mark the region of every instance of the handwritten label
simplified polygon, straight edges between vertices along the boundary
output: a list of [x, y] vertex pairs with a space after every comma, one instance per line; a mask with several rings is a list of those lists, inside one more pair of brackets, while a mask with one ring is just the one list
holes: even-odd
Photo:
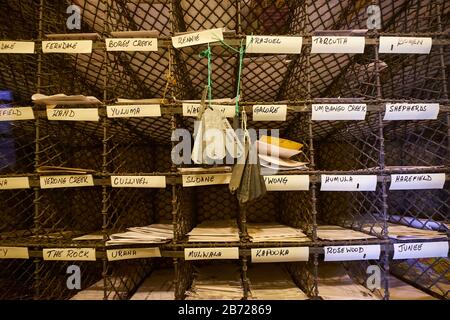
[[[183, 116], [190, 116], [195, 117], [198, 115], [200, 108], [200, 104], [196, 103], [184, 103], [182, 104], [183, 112]], [[213, 109], [218, 110], [223, 113], [225, 117], [233, 118], [235, 115], [235, 106], [233, 105], [216, 105], [212, 104], [211, 107]]]
[[364, 120], [366, 115], [367, 109], [366, 104], [312, 104], [312, 120], [318, 121], [325, 120]]
[[182, 183], [183, 187], [190, 187], [197, 186], [212, 185], [225, 184], [229, 184], [231, 176], [231, 172], [226, 174], [203, 174], [183, 175], [182, 178]]
[[106, 250], [107, 256], [108, 261], [113, 261], [133, 259], [148, 258], [157, 257], [161, 257], [160, 249], [157, 247], [153, 247], [151, 248], [134, 248], [116, 249]]
[[92, 44], [93, 44], [92, 40], [59, 40], [57, 41], [42, 41], [42, 49], [44, 53], [70, 53], [68, 54], [77, 53], [92, 53]]
[[281, 262], [304, 261], [308, 261], [309, 257], [309, 247], [277, 247], [273, 248], [251, 248], [251, 261], [255, 263], [274, 262]]
[[447, 257], [449, 248], [448, 242], [447, 241], [443, 242], [437, 242], [405, 243], [394, 243], [394, 254], [393, 259], [399, 259], [422, 258], [443, 257]]
[[161, 116], [161, 108], [159, 104], [155, 104], [153, 105], [115, 105], [107, 106], [107, 116], [110, 118], [122, 118], [143, 117], [157, 117]]
[[239, 248], [235, 247], [218, 247], [216, 248], [185, 248], [184, 252], [185, 260], [206, 260], [227, 259], [239, 259]]
[[302, 46], [302, 37], [278, 36], [246, 36], [246, 53], [260, 53], [283, 54], [300, 54]]
[[0, 259], [29, 259], [28, 247], [0, 247]]
[[432, 173], [426, 174], [392, 174], [391, 177], [390, 190], [407, 190], [430, 189], [443, 189], [445, 182], [446, 177], [445, 173]]
[[29, 54], [33, 54], [35, 49], [35, 44], [34, 42], [26, 41], [0, 41], [0, 53], [12, 53]]
[[416, 103], [418, 104], [410, 103], [387, 103], [384, 118], [384, 120], [420, 120], [437, 119], [439, 111], [439, 103], [431, 103], [430, 104], [424, 103]]
[[93, 177], [92, 175], [57, 175], [53, 176], [40, 176], [40, 185], [42, 189], [58, 188], [73, 187], [79, 187], [94, 186]]
[[96, 261], [95, 252], [95, 248], [50, 248], [48, 249], [43, 249], [43, 259], [46, 260], [69, 261]]
[[284, 121], [286, 120], [287, 112], [287, 105], [253, 105], [253, 121]]
[[111, 183], [112, 187], [122, 187], [139, 188], [166, 188], [166, 180], [165, 176], [111, 176]]
[[158, 51], [158, 43], [157, 38], [110, 38], [106, 39], [105, 38], [106, 48], [107, 51]]
[[177, 36], [172, 37], [172, 43], [175, 48], [179, 48], [214, 42], [222, 40], [223, 42], [223, 32], [222, 28], [213, 29], [196, 32], [189, 33]]
[[26, 189], [30, 188], [29, 181], [28, 177], [19, 177], [1, 178], [0, 176], [0, 190], [22, 189]]
[[411, 54], [429, 54], [431, 50], [432, 44], [432, 38], [426, 37], [393, 37], [381, 36], [379, 40], [379, 53], [388, 53]]
[[48, 120], [67, 121], [99, 121], [99, 116], [98, 109], [96, 108], [59, 109], [52, 108], [47, 106], [47, 114]]
[[321, 175], [321, 191], [375, 191], [377, 183], [377, 175]]
[[311, 53], [363, 53], [365, 46], [365, 38], [356, 36], [312, 36], [312, 44]]
[[380, 256], [381, 249], [380, 245], [352, 245], [348, 246], [324, 246], [324, 261], [342, 261], [365, 260], [378, 260]]
[[6, 121], [25, 120], [31, 120], [35, 118], [34, 115], [33, 111], [31, 107], [17, 107], [13, 108], [0, 108], [0, 121]]
[[272, 175], [268, 176], [264, 176], [264, 180], [266, 187], [267, 191], [286, 191], [309, 190], [309, 175]]

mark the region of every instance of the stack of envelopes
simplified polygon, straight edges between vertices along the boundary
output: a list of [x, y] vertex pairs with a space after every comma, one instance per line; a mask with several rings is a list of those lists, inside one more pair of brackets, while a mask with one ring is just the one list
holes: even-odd
[[243, 288], [240, 277], [239, 267], [232, 264], [221, 264], [217, 265], [213, 265], [203, 266], [196, 269], [196, 275], [193, 281], [191, 289], [186, 293], [187, 295], [186, 300], [239, 300], [243, 298]]
[[311, 240], [299, 229], [284, 225], [275, 223], [248, 223], [247, 226], [247, 231], [250, 237], [252, 242], [277, 242], [281, 241], [288, 242], [306, 242]]
[[290, 170], [307, 169], [306, 162], [301, 162], [291, 159], [292, 157], [301, 153], [302, 144], [290, 140], [269, 136], [262, 136], [260, 140], [257, 141], [258, 153], [261, 166], [277, 171], [280, 170]]
[[110, 236], [110, 240], [105, 244], [110, 245], [117, 245], [135, 243], [165, 243], [170, 241], [173, 237], [173, 225], [170, 223], [161, 223], [140, 227], [132, 227], [127, 229], [127, 232], [112, 234]]
[[249, 299], [258, 300], [305, 300], [309, 298], [292, 280], [289, 274], [278, 264], [256, 264], [249, 267], [247, 274], [250, 282], [250, 288]]
[[188, 233], [189, 242], [234, 242], [239, 241], [239, 229], [236, 220], [229, 219], [231, 220], [208, 220], [201, 223], [193, 229]]

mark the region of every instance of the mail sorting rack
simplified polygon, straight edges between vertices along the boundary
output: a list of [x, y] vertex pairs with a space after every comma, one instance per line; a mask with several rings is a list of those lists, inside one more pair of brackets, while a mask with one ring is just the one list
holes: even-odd
[[[316, 267], [314, 266], [314, 262], [310, 261], [309, 262], [265, 263], [260, 264], [251, 262], [247, 259], [243, 258], [244, 271], [243, 275], [244, 287], [244, 299], [250, 300], [254, 299], [258, 299], [258, 295], [255, 291], [256, 288], [267, 290], [267, 287], [277, 286], [276, 280], [270, 285], [270, 279], [266, 278], [261, 278], [260, 274], [255, 274], [259, 268], [269, 270], [273, 268], [284, 271], [285, 275], [282, 279], [290, 282], [287, 286], [292, 290], [296, 291], [297, 295], [296, 300], [309, 299], [317, 299]], [[281, 297], [273, 298], [274, 299], [287, 299], [281, 295]], [[268, 297], [264, 297], [264, 299], [270, 299], [270, 292]], [[277, 290], [274, 287], [275, 295]], [[284, 285], [282, 289], [286, 289]]]
[[[387, 192], [388, 220], [393, 223], [400, 224], [419, 229], [440, 231], [448, 236], [449, 206], [448, 167], [449, 162], [448, 133], [449, 123], [448, 100], [448, 75], [445, 74], [444, 67], [447, 63], [449, 55], [447, 46], [434, 45], [428, 55], [416, 55], [408, 54], [398, 55], [380, 54], [380, 60], [389, 65], [395, 62], [404, 76], [400, 79], [392, 69], [381, 70], [380, 75], [383, 84], [382, 93], [384, 99], [403, 99], [410, 98], [423, 100], [440, 105], [440, 112], [433, 120], [419, 120], [404, 118], [391, 118], [387, 111], [384, 115], [383, 127], [386, 153], [385, 159], [386, 169], [392, 176]], [[448, 281], [448, 258], [429, 258], [421, 259], [392, 260], [390, 264], [391, 273], [408, 283], [412, 283], [433, 296], [448, 299], [448, 290], [442, 288]], [[435, 182], [436, 176], [440, 177], [442, 186], [426, 186], [422, 183], [415, 187], [395, 187], [394, 183], [402, 178], [406, 179], [431, 176]], [[412, 240], [393, 240], [398, 243], [415, 242]], [[415, 64], [424, 65], [426, 68], [415, 68]], [[445, 237], [434, 241], [446, 241]]]
[[[0, 178], [2, 185], [0, 192], [0, 200], [2, 211], [0, 222], [0, 237], [3, 245], [9, 249], [3, 248], [3, 256], [6, 257], [14, 248], [9, 248], [18, 246], [25, 239], [32, 234], [34, 193], [32, 189], [26, 187], [29, 182], [28, 178], [34, 174], [34, 166], [35, 142], [33, 113], [28, 110], [15, 108], [28, 106], [29, 92], [35, 91], [35, 81], [32, 80], [36, 73], [37, 67], [37, 57], [31, 54], [4, 54], [0, 55], [1, 64], [5, 71], [2, 76], [2, 89], [16, 88], [9, 93], [4, 92], [0, 100], [2, 107], [0, 126]], [[32, 259], [0, 259], [0, 284], [0, 299], [30, 299], [33, 295], [33, 285], [35, 264]], [[13, 10], [2, 10], [2, 21], [13, 16], [17, 18], [16, 22], [28, 27], [21, 30], [2, 26], [0, 32], [2, 39], [18, 39], [29, 40], [37, 38], [36, 30], [32, 31], [37, 20], [36, 15], [20, 18], [18, 14], [25, 9], [25, 5], [20, 4]], [[18, 186], [25, 187], [20, 189], [7, 189]], [[10, 121], [18, 118], [29, 119], [18, 121]], [[32, 4], [33, 10], [38, 7]], [[8, 108], [14, 108], [8, 112]]]
[[[35, 146], [33, 112], [30, 107], [26, 109], [19, 105], [9, 104], [9, 101], [2, 101], [4, 104], [2, 110], [4, 119], [13, 119], [17, 117], [32, 120], [6, 121], [0, 121], [0, 168], [0, 179], [1, 183], [0, 198], [2, 213], [0, 220], [0, 236], [3, 247], [2, 258], [10, 257], [11, 251], [15, 251], [17, 246], [27, 245], [26, 241], [33, 233], [34, 191], [30, 187], [30, 178], [33, 178]], [[1, 284], [0, 295], [1, 299], [30, 299], [33, 295], [34, 263], [31, 259], [1, 259], [0, 263], [1, 271], [0, 280]], [[29, 257], [25, 253], [24, 258]]]
[[[205, 299], [205, 293], [201, 288], [202, 285], [207, 285], [208, 280], [210, 286], [233, 286], [236, 291], [233, 297], [227, 296], [230, 299], [242, 300], [253, 299], [257, 299], [256, 293], [251, 293], [252, 284], [256, 287], [263, 287], [268, 285], [276, 286], [276, 283], [268, 284], [270, 278], [261, 279], [259, 273], [257, 278], [254, 270], [261, 267], [266, 270], [271, 267], [282, 270], [285, 274], [284, 281], [291, 281], [290, 288], [297, 291], [301, 296], [296, 299], [311, 299], [315, 294], [314, 290], [315, 286], [312, 263], [300, 262], [278, 263], [265, 263], [260, 265], [249, 263], [246, 257], [241, 257], [240, 259], [232, 260], [200, 261], [190, 261], [182, 259], [178, 262], [175, 299], [186, 299], [190, 300]], [[220, 298], [220, 290], [215, 292], [212, 288], [208, 293], [210, 298], [214, 297]], [[196, 279], [198, 278], [203, 282], [196, 287]], [[224, 270], [221, 272], [212, 274], [210, 270]], [[198, 295], [196, 294], [197, 290], [202, 292]]]

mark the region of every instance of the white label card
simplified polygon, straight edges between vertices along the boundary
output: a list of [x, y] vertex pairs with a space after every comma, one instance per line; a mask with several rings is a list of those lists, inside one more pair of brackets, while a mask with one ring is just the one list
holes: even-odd
[[29, 255], [28, 248], [26, 247], [0, 247], [0, 259], [29, 259]]
[[22, 189], [26, 189], [30, 188], [29, 180], [28, 177], [19, 177], [1, 178], [0, 176], [0, 190]]
[[189, 187], [209, 185], [228, 184], [229, 184], [231, 177], [231, 173], [228, 173], [224, 174], [203, 174], [183, 175], [182, 178], [182, 183], [183, 187]]
[[157, 117], [161, 116], [161, 108], [159, 104], [154, 104], [152, 105], [113, 105], [107, 106], [107, 116], [110, 118], [122, 118], [143, 117]]
[[0, 108], [0, 121], [5, 121], [24, 120], [31, 120], [35, 119], [33, 111], [31, 107], [15, 107], [13, 108]]
[[42, 49], [44, 53], [67, 53], [71, 54], [76, 53], [92, 53], [92, 48], [93, 40], [58, 40], [56, 41], [42, 41]]
[[[196, 103], [184, 103], [182, 104], [183, 112], [183, 116], [189, 116], [196, 117], [199, 113], [200, 108], [200, 104]], [[212, 104], [210, 108], [215, 109], [221, 111], [224, 115], [225, 117], [232, 118], [235, 116], [235, 106], [233, 105], [216, 105]]]
[[321, 175], [321, 191], [375, 191], [377, 183], [377, 175]]
[[342, 261], [365, 260], [378, 260], [380, 256], [381, 249], [380, 245], [352, 245], [348, 246], [324, 246], [324, 261]]
[[158, 51], [158, 38], [110, 38], [105, 40], [106, 46], [107, 51]]
[[96, 261], [95, 252], [96, 254], [95, 248], [50, 248], [48, 249], [43, 249], [43, 259], [46, 260], [74, 261]]
[[111, 183], [112, 187], [116, 187], [143, 188], [166, 188], [166, 180], [165, 176], [111, 176]]
[[66, 109], [58, 109], [50, 107], [47, 107], [47, 114], [48, 120], [63, 121], [99, 121], [99, 113], [97, 108], [88, 108]]
[[422, 258], [447, 257], [449, 248], [448, 241], [443, 242], [431, 242], [409, 243], [394, 243], [394, 254], [393, 259], [401, 259]]
[[416, 103], [418, 104], [410, 103], [387, 103], [385, 111], [384, 120], [422, 120], [437, 119], [438, 114], [440, 108], [438, 103]]
[[300, 54], [302, 46], [302, 37], [282, 36], [258, 36], [246, 36], [246, 53], [259, 53], [282, 54]]
[[184, 252], [185, 254], [185, 260], [204, 260], [227, 259], [239, 259], [239, 248], [235, 247], [219, 247], [215, 248], [185, 248]]
[[161, 257], [160, 249], [157, 247], [153, 247], [151, 248], [132, 248], [116, 249], [106, 250], [107, 256], [108, 261], [113, 261], [133, 259], [148, 258], [157, 257]]
[[93, 175], [56, 175], [54, 176], [40, 176], [40, 185], [42, 189], [60, 188], [71, 187], [79, 187], [94, 186]]
[[308, 261], [309, 257], [309, 247], [277, 247], [273, 248], [251, 248], [251, 261], [255, 263], [274, 262], [281, 262], [304, 261]]
[[381, 36], [379, 40], [379, 53], [388, 53], [411, 54], [429, 54], [431, 50], [432, 44], [432, 38], [428, 37], [393, 37]]
[[366, 115], [367, 109], [367, 104], [312, 104], [312, 120], [318, 121], [325, 120], [364, 120]]
[[177, 36], [172, 37], [172, 43], [175, 48], [179, 48], [184, 47], [191, 46], [208, 43], [219, 41], [223, 41], [223, 32], [222, 28], [213, 29], [195, 32], [185, 34]]
[[391, 177], [390, 190], [408, 190], [431, 189], [443, 189], [445, 183], [446, 177], [445, 173], [426, 173], [422, 174], [392, 174]]
[[300, 190], [305, 191], [309, 190], [309, 185], [310, 181], [309, 179], [309, 175], [271, 175], [269, 176], [264, 176], [264, 180], [266, 187], [267, 191], [296, 191]]
[[311, 53], [364, 53], [365, 43], [365, 38], [358, 36], [312, 36], [312, 44]]
[[287, 111], [287, 105], [253, 105], [253, 118], [252, 116], [253, 121], [286, 121]]
[[35, 44], [34, 42], [26, 41], [0, 41], [0, 53], [12, 53], [29, 54], [33, 54], [35, 50]]

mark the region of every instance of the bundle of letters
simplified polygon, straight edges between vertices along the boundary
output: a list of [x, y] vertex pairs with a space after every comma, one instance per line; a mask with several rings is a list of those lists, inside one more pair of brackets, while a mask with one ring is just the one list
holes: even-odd
[[243, 288], [240, 277], [239, 266], [232, 264], [221, 264], [219, 265], [212, 265], [202, 266], [196, 269], [194, 279], [190, 290], [185, 294], [187, 295], [186, 300], [239, 300], [243, 298]]
[[267, 136], [263, 136], [257, 141], [258, 153], [261, 166], [274, 171], [282, 170], [307, 169], [306, 162], [301, 162], [290, 159], [301, 152], [302, 144], [290, 140]]
[[220, 220], [214, 221], [208, 220], [201, 223], [193, 229], [188, 233], [188, 242], [232, 242], [239, 241], [239, 229], [236, 220], [231, 219], [229, 220]]
[[170, 223], [160, 223], [141, 227], [132, 227], [127, 229], [127, 232], [112, 234], [110, 236], [110, 240], [105, 244], [110, 245], [116, 245], [136, 243], [140, 244], [143, 243], [166, 243], [173, 239], [173, 225]]
[[276, 242], [280, 241], [289, 242], [305, 242], [311, 240], [299, 229], [280, 224], [272, 223], [249, 223], [247, 226], [247, 231], [250, 237], [252, 242]]
[[250, 267], [247, 273], [250, 283], [250, 288], [249, 299], [256, 300], [305, 300], [309, 298], [292, 280], [289, 274], [280, 266], [276, 264], [255, 264]]
[[[389, 238], [400, 240], [415, 240], [413, 239], [421, 240], [436, 239], [440, 239], [447, 238], [446, 233], [434, 230], [420, 229], [407, 226], [403, 225], [388, 223], [388, 234]], [[381, 233], [381, 226], [375, 226], [374, 230]]]

